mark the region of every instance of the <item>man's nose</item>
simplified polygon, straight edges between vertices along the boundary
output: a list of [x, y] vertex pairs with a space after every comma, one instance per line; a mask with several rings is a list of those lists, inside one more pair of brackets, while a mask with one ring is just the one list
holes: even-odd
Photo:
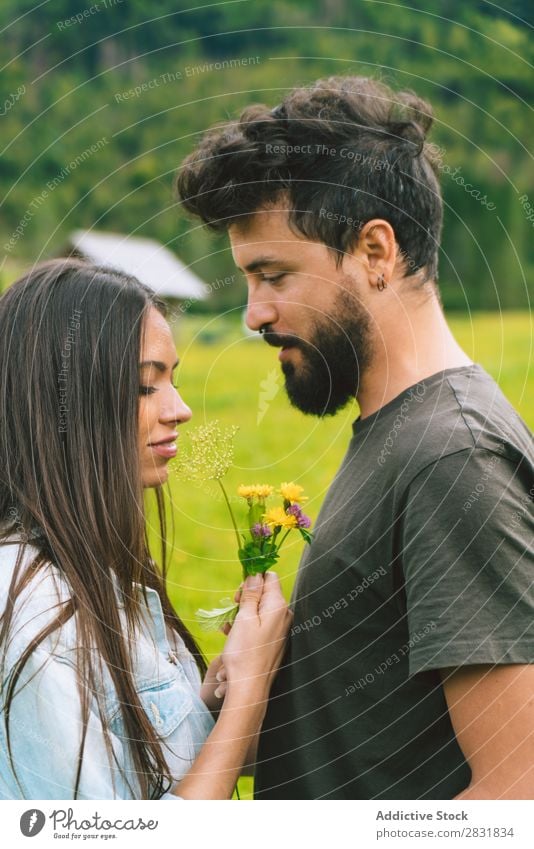
[[278, 314], [273, 304], [266, 300], [256, 297], [252, 297], [249, 293], [246, 316], [246, 323], [249, 328], [254, 331], [259, 331], [262, 326], [267, 325], [274, 325], [278, 318]]

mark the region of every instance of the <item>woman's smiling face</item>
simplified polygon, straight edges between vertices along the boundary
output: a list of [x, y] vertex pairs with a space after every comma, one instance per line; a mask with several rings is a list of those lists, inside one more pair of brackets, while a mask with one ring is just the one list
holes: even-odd
[[176, 350], [170, 329], [165, 319], [157, 309], [150, 307], [144, 321], [144, 338], [141, 350], [139, 373], [139, 446], [142, 481], [144, 487], [152, 487], [164, 483], [168, 476], [167, 462], [176, 455], [177, 425], [189, 421], [192, 415], [190, 408], [183, 401], [173, 383], [173, 372], [178, 364]]

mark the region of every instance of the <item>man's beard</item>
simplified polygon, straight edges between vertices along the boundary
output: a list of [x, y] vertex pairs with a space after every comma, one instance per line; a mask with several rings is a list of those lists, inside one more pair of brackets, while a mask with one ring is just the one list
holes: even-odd
[[321, 416], [334, 415], [355, 397], [364, 371], [370, 364], [372, 357], [372, 344], [369, 315], [359, 305], [355, 298], [342, 290], [335, 300], [329, 315], [316, 320], [310, 341], [293, 336], [279, 335], [265, 330], [264, 339], [273, 346], [298, 348], [301, 352], [302, 363], [297, 367], [290, 361], [282, 362], [282, 370], [285, 376], [285, 387], [291, 404], [306, 414]]

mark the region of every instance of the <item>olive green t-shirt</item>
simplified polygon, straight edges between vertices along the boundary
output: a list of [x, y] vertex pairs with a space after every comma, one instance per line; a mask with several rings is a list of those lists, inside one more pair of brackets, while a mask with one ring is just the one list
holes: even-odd
[[486, 371], [476, 364], [440, 372], [408, 389], [371, 416], [354, 422], [351, 443], [319, 513], [312, 544], [303, 555], [292, 598], [295, 617], [282, 667], [275, 681], [259, 745], [254, 795], [258, 799], [451, 799], [470, 783], [471, 773], [452, 728], [439, 670], [473, 664], [534, 663], [533, 523], [534, 461], [532, 435]]

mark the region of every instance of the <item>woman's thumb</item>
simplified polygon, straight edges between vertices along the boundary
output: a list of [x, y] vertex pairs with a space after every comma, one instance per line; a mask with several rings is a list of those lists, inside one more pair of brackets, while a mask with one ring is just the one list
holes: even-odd
[[257, 607], [261, 598], [263, 590], [263, 575], [259, 574], [255, 574], [247, 577], [243, 585], [240, 600], [240, 609], [247, 608]]

